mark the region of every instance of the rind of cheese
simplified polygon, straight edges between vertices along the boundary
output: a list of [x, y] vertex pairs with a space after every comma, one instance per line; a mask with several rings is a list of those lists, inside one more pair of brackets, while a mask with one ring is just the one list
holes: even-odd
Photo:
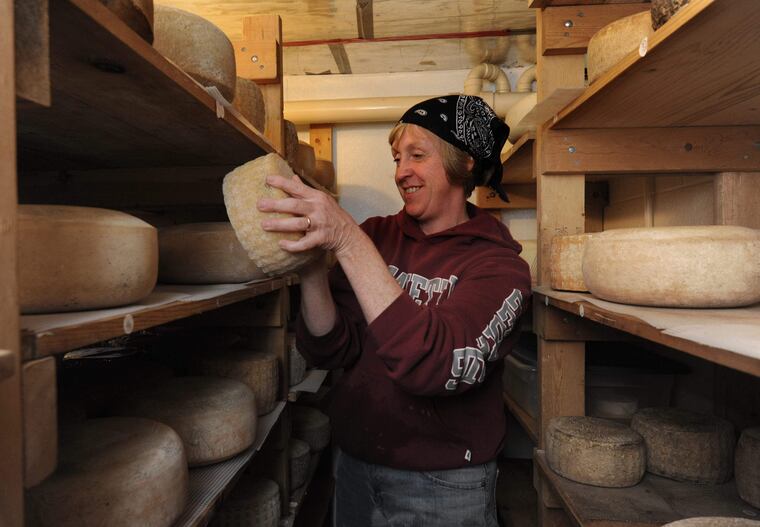
[[133, 30], [145, 40], [149, 43], [153, 42], [154, 11], [153, 0], [101, 0], [99, 1], [112, 11]]
[[603, 27], [592, 36], [588, 43], [587, 66], [589, 83], [593, 82], [618, 63], [628, 54], [639, 48], [643, 39], [651, 37], [653, 33], [650, 14], [647, 10], [642, 12], [619, 19]]
[[675, 408], [646, 408], [638, 411], [633, 418], [630, 426], [644, 438], [647, 451], [647, 471], [662, 476], [679, 481], [709, 484], [719, 484], [728, 481], [733, 474], [733, 465], [735, 441], [734, 428], [729, 421], [717, 417], [699, 414]]
[[740, 498], [755, 507], [760, 509], [760, 427], [754, 427], [743, 430], [738, 442], [735, 454], [735, 475], [737, 490]]
[[19, 300], [21, 311], [26, 314], [72, 311], [113, 307], [134, 303], [149, 295], [155, 286], [158, 268], [158, 246], [156, 229], [144, 221], [122, 212], [98, 208], [52, 205], [20, 205], [18, 210], [19, 232], [18, 254]]
[[263, 133], [265, 129], [266, 121], [266, 108], [261, 88], [253, 80], [237, 77], [236, 82], [235, 98], [233, 104], [253, 126]]
[[329, 443], [330, 437], [330, 431], [329, 418], [320, 411], [313, 408], [301, 406], [297, 406], [293, 408], [292, 418], [292, 434], [293, 436], [306, 442], [314, 453], [323, 450]]
[[225, 176], [223, 184], [224, 200], [228, 215], [238, 239], [258, 268], [271, 276], [282, 274], [295, 270], [308, 263], [318, 254], [314, 251], [290, 253], [279, 247], [279, 240], [296, 240], [301, 239], [302, 233], [267, 232], [261, 226], [261, 221], [267, 217], [280, 218], [292, 216], [284, 213], [263, 212], [258, 210], [257, 205], [258, 200], [263, 198], [280, 199], [287, 197], [285, 191], [269, 186], [266, 182], [266, 175], [279, 175], [290, 179], [295, 175], [285, 161], [276, 154], [272, 153], [256, 159], [236, 168]]
[[623, 424], [609, 420], [580, 416], [568, 416], [551, 419], [547, 430], [546, 455], [549, 466], [556, 472], [566, 478], [580, 483], [604, 487], [627, 487], [635, 485], [642, 479], [646, 468], [646, 456], [644, 442], [641, 436]]
[[291, 167], [296, 165], [296, 153], [299, 142], [296, 125], [292, 122], [284, 119], [284, 144], [285, 158]]
[[291, 488], [295, 489], [304, 484], [306, 480], [310, 461], [310, 448], [308, 443], [291, 437], [289, 450], [290, 464], [290, 470]]
[[300, 353], [297, 348], [295, 340], [295, 334], [290, 334], [288, 342], [290, 372], [289, 385], [292, 386], [298, 384], [304, 379], [306, 370], [306, 362], [304, 358]]
[[328, 189], [332, 189], [335, 183], [335, 170], [333, 162], [321, 159], [316, 159], [313, 177], [319, 184]]
[[309, 144], [300, 140], [296, 148], [295, 162], [293, 166], [294, 172], [300, 175], [305, 175], [312, 178], [315, 171], [316, 161], [315, 153], [313, 147]]
[[661, 527], [760, 527], [760, 521], [752, 520], [736, 517], [694, 517], [667, 523]]
[[249, 474], [244, 475], [215, 515], [213, 525], [218, 526], [240, 526], [277, 527], [281, 516], [279, 489], [278, 485], [274, 481]]
[[688, 0], [652, 0], [650, 9], [651, 15], [651, 24], [653, 29], [657, 30], [663, 25], [678, 11], [690, 1]]
[[551, 242], [550, 262], [551, 284], [552, 289], [584, 292], [588, 290], [583, 278], [583, 256], [586, 244], [593, 234], [555, 236]]
[[760, 302], [760, 266], [750, 262], [760, 262], [760, 231], [737, 226], [703, 226], [699, 227], [673, 227], [618, 229], [595, 234], [587, 243], [583, 261], [584, 281], [592, 294], [602, 299], [621, 303], [668, 307], [737, 307]]
[[78, 425], [62, 429], [58, 471], [41, 484], [30, 489], [26, 495], [26, 525], [32, 527], [54, 526], [59, 527], [80, 527], [84, 525], [107, 525], [111, 527], [166, 527], [172, 525], [183, 511], [188, 498], [188, 473], [183, 444], [176, 432], [166, 425], [146, 419], [128, 418], [105, 418], [89, 420]]
[[163, 283], [195, 284], [240, 283], [267, 277], [265, 273], [258, 269], [241, 245], [230, 222], [208, 222], [178, 225], [159, 229], [158, 233], [159, 247], [159, 281]]

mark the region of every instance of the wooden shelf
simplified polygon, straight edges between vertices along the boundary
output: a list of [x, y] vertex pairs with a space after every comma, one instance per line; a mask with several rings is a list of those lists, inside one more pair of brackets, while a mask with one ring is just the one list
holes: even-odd
[[589, 294], [561, 292], [542, 286], [534, 288], [534, 302], [538, 305], [552, 306], [586, 319], [672, 348], [723, 366], [735, 369], [756, 376], [760, 376], [760, 357], [756, 351], [760, 346], [760, 305], [743, 308], [721, 309], [671, 309], [624, 305], [601, 301]]
[[67, 351], [105, 340], [118, 337], [183, 318], [195, 315], [281, 289], [287, 283], [287, 277], [245, 284], [230, 284], [203, 286], [180, 286], [158, 285], [150, 296], [137, 304], [118, 308], [80, 312], [43, 315], [25, 315], [21, 317], [22, 337], [22, 359], [26, 361]]
[[506, 152], [502, 154], [501, 159], [503, 167], [503, 173], [502, 184], [528, 183], [534, 183], [533, 170], [533, 146], [535, 139], [535, 132], [528, 132], [519, 138], [517, 142]]
[[553, 488], [574, 524], [584, 527], [632, 527], [657, 526], [684, 518], [699, 516], [719, 516], [755, 519], [760, 512], [739, 498], [733, 481], [720, 485], [704, 485], [678, 482], [647, 473], [638, 485], [627, 488], [603, 488], [577, 483], [559, 476], [548, 466], [544, 451], [536, 449], [534, 458], [541, 474]]
[[536, 419], [525, 410], [504, 390], [503, 395], [504, 402], [507, 408], [521, 425], [533, 442], [537, 444], [538, 442], [538, 425]]
[[561, 6], [584, 5], [613, 4], [626, 3], [648, 2], [651, 0], [532, 0], [529, 6], [531, 8], [541, 8]]
[[248, 122], [227, 111], [217, 118], [217, 101], [200, 85], [161, 55], [97, 0], [61, 0], [49, 3], [50, 63], [51, 107], [20, 103], [17, 115], [19, 170], [70, 169], [181, 166], [236, 165], [275, 150], [270, 142]]
[[757, 28], [760, 24], [760, 3], [754, 0], [692, 0], [648, 40], [644, 57], [636, 49], [596, 81], [579, 97], [556, 116], [553, 129], [585, 128], [589, 129], [703, 126], [747, 126], [760, 124], [760, 84], [747, 81], [760, 75], [760, 41], [757, 37]]

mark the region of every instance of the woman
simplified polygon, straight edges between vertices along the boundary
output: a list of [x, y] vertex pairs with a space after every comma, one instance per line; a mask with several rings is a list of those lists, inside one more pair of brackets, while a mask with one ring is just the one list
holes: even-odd
[[479, 97], [456, 95], [425, 100], [408, 110], [390, 134], [397, 186], [405, 205], [395, 216], [369, 219], [360, 226], [327, 195], [304, 186], [299, 180], [269, 177], [268, 182], [292, 196], [279, 201], [261, 200], [259, 209], [293, 213], [296, 217], [266, 220], [262, 226], [270, 231], [306, 231], [301, 240], [282, 242], [284, 250], [301, 251], [316, 247], [334, 251], [339, 265], [329, 273], [321, 260], [301, 271], [301, 311], [296, 325], [298, 346], [312, 363], [320, 367], [345, 369], [333, 392], [330, 412], [334, 439], [340, 450], [336, 464], [336, 524], [340, 527], [446, 525], [496, 526], [495, 486], [496, 458], [504, 440], [505, 422], [501, 394], [502, 359], [516, 340], [519, 316], [525, 311], [530, 292], [529, 266], [518, 256], [521, 248], [497, 219], [465, 201], [476, 184], [488, 184], [500, 192], [501, 166], [499, 155], [509, 133], [507, 127]]

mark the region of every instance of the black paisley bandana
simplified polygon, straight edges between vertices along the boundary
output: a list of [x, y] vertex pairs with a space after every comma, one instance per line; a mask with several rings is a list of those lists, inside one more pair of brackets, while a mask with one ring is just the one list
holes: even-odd
[[429, 99], [415, 105], [405, 112], [399, 122], [418, 125], [428, 130], [454, 146], [468, 153], [475, 161], [473, 172], [476, 185], [488, 186], [498, 193], [502, 200], [509, 201], [501, 185], [502, 169], [500, 154], [509, 134], [509, 128], [480, 97], [467, 95], [451, 95]]

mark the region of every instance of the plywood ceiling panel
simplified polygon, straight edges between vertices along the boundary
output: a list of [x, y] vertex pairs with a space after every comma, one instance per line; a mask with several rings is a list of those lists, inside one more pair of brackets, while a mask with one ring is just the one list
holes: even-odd
[[328, 45], [315, 45], [313, 46], [302, 46], [285, 48], [285, 52], [283, 56], [284, 75], [324, 74], [330, 73], [334, 74], [339, 73], [338, 68]]

